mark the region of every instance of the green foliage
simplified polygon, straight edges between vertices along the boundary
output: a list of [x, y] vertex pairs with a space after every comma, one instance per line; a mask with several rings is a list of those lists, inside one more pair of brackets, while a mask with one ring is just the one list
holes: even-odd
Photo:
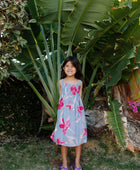
[[[107, 80], [105, 85], [108, 87], [111, 87], [120, 83], [128, 81], [128, 80], [133, 69], [134, 69], [139, 66], [139, 62], [137, 62], [138, 55], [137, 55], [140, 42], [140, 27], [139, 23], [140, 9], [140, 1], [136, 1], [138, 2], [134, 2], [133, 1], [132, 8], [127, 7], [129, 6], [125, 6], [122, 8], [113, 8], [109, 15], [110, 16], [108, 19], [101, 21], [96, 22], [95, 27], [97, 29], [91, 29], [88, 33], [88, 35], [83, 43], [81, 42], [77, 49], [77, 53], [79, 51], [82, 56], [88, 53], [92, 50], [92, 54], [90, 53], [90, 60], [90, 65], [94, 67], [95, 63], [99, 62], [102, 69], [104, 75], [103, 80], [106, 76]], [[93, 57], [91, 57], [91, 55], [93, 55]]]
[[[56, 116], [58, 104], [58, 87], [57, 83], [60, 78], [60, 71], [61, 67], [60, 64], [61, 58], [60, 37], [60, 27], [61, 13], [61, 9], [62, 3], [60, 3], [59, 8], [60, 8], [58, 12], [59, 13], [58, 22], [58, 28], [57, 49], [55, 49], [54, 44], [54, 40], [53, 36], [52, 27], [50, 27], [50, 36], [51, 38], [48, 40], [45, 34], [44, 27], [40, 23], [39, 28], [39, 37], [36, 37], [35, 31], [31, 28], [31, 29], [30, 33], [33, 40], [33, 42], [29, 43], [28, 42], [27, 49], [23, 51], [27, 52], [25, 57], [31, 58], [30, 59], [31, 67], [34, 66], [36, 73], [36, 74], [42, 85], [46, 96], [48, 97], [44, 98], [32, 83], [26, 73], [26, 70], [22, 69], [22, 68], [21, 64], [18, 64], [13, 61], [12, 62], [13, 64], [21, 74], [23, 78], [27, 81], [33, 90], [47, 109], [49, 115], [52, 116], [55, 121], [56, 121]], [[36, 5], [32, 0], [29, 4], [30, 10], [33, 10], [30, 6], [32, 2], [34, 4], [37, 16], [39, 16], [38, 9]], [[49, 40], [51, 41], [51, 47], [49, 47]], [[34, 50], [32, 49], [32, 43], [34, 46]], [[35, 50], [37, 54], [34, 53], [34, 51]], [[55, 56], [55, 52], [56, 50], [56, 54]], [[24, 55], [21, 56], [24, 57]]]
[[[69, 14], [68, 20], [65, 24], [62, 33], [62, 43], [66, 45], [71, 45], [69, 44], [73, 43], [77, 45], [84, 40], [84, 39], [88, 34], [88, 32], [87, 31], [88, 30], [92, 30], [90, 29], [95, 27], [95, 21], [101, 21], [104, 19], [108, 18], [107, 10], [109, 12], [112, 6], [112, 0], [105, 0], [107, 1], [101, 0], [90, 0], [86, 1], [84, 0], [80, 0], [75, 3], [74, 9], [70, 15]], [[88, 29], [86, 30], [86, 27]], [[71, 34], [68, 33], [71, 32]]]
[[113, 0], [113, 7], [119, 7], [119, 1], [117, 0]]
[[49, 130], [53, 131], [55, 127], [54, 124], [52, 125], [49, 124], [41, 127], [41, 128], [45, 130]]
[[[128, 66], [132, 63], [130, 60], [131, 58], [131, 61], [134, 57], [135, 59], [136, 48], [134, 47], [118, 60], [110, 67], [109, 68], [109, 75], [111, 78], [111, 79], [107, 84], [108, 87], [113, 85], [116, 84], [117, 84], [118, 80], [119, 80], [124, 77], [122, 76], [124, 75], [121, 75], [123, 70], [128, 70]], [[127, 72], [127, 73], [128, 78], [130, 73], [128, 72]], [[133, 68], [131, 68], [130, 72], [131, 72]]]
[[[38, 17], [38, 22], [42, 23], [43, 24], [51, 24], [56, 22], [57, 24], [58, 20], [58, 16], [59, 10], [58, 5], [59, 7], [59, 1], [57, 0], [37, 0], [37, 4], [39, 13], [40, 15]], [[63, 23], [65, 23], [68, 17], [68, 16], [73, 9], [74, 8], [74, 4], [76, 1], [77, 0], [73, 0], [67, 1], [69, 0], [63, 0], [62, 7], [62, 12], [61, 10], [62, 14], [61, 21]]]
[[[92, 0], [84, 1], [85, 0], [79, 1], [62, 1], [38, 0], [36, 7], [35, 1], [30, 1], [35, 4], [36, 13], [34, 13], [35, 18], [40, 27], [39, 30], [40, 39], [44, 43], [39, 43], [38, 39], [32, 27], [32, 35], [37, 53], [40, 58], [39, 62], [42, 64], [43, 73], [44, 71], [43, 77], [40, 71], [40, 68], [28, 45], [28, 52], [39, 78], [48, 97], [47, 103], [44, 98], [40, 94], [21, 70], [17, 67], [24, 77], [28, 82], [52, 116], [56, 121], [56, 113], [58, 101], [58, 93], [57, 82], [60, 78], [60, 51], [62, 51], [60, 47], [60, 37], [63, 44], [69, 46], [67, 56], [72, 52], [72, 45], [78, 45], [75, 51], [77, 52], [81, 62], [83, 65], [83, 73], [85, 73], [86, 61], [88, 54], [92, 49], [93, 60], [91, 66], [96, 68], [91, 77], [90, 83], [87, 89], [87, 95], [85, 99], [87, 103], [91, 86], [91, 85], [95, 77], [96, 69], [100, 66], [103, 72], [102, 80], [97, 83], [95, 95], [105, 82], [107, 86], [111, 87], [118, 84], [122, 80], [128, 80], [128, 76], [124, 78], [122, 73], [129, 71], [129, 74], [134, 69], [137, 50], [140, 36], [139, 32], [140, 0], [132, 4], [132, 8], [125, 6], [122, 8], [114, 8], [110, 11], [112, 5], [110, 0], [106, 1], [101, 0], [99, 1], [90, 1]], [[115, 132], [122, 147], [126, 147], [123, 140], [122, 123], [116, 114], [120, 114], [117, 110], [119, 107], [115, 101], [111, 103], [111, 107], [113, 114], [110, 124], [114, 122], [118, 126], [122, 127]], [[57, 48], [55, 48], [52, 28], [50, 29], [51, 36], [47, 35], [44, 28], [48, 27], [40, 24], [52, 24], [53, 22], [57, 23]], [[57, 49], [57, 63], [54, 53]], [[48, 59], [44, 62], [46, 54]], [[61, 26], [63, 27], [62, 32], [61, 31]], [[109, 81], [105, 81], [108, 77]], [[55, 73], [58, 69], [58, 74]], [[36, 20], [32, 20], [33, 23]], [[50, 39], [50, 43], [48, 43]]]
[[9, 60], [10, 59], [17, 56], [21, 53], [22, 49], [22, 47], [28, 42], [22, 37], [22, 33], [21, 32], [26, 29], [27, 29], [28, 18], [26, 13], [25, 10], [26, 1], [22, 2], [23, 1], [11, 0], [2, 0], [0, 3], [0, 81], [9, 76], [8, 67], [10, 63]]
[[120, 145], [123, 149], [126, 147], [126, 138], [124, 130], [124, 128], [120, 112], [121, 112], [120, 109], [121, 106], [117, 100], [115, 98], [112, 102], [111, 99], [109, 99], [109, 107], [111, 111], [107, 111], [107, 120], [109, 124], [111, 127], [111, 129], [114, 133]]
[[120, 4], [119, 2], [119, 7], [129, 6], [131, 9], [132, 5], [132, 1], [134, 0], [121, 0]]
[[[37, 121], [41, 119], [41, 104], [40, 102], [34, 93], [32, 93], [32, 90], [28, 84], [24, 81], [20, 81], [12, 77], [10, 77], [10, 78], [3, 82], [3, 83], [0, 89], [0, 116], [0, 133], [4, 131], [6, 135], [10, 135], [14, 136], [16, 135], [19, 137], [23, 137], [24, 135], [35, 134], [39, 131], [38, 130], [40, 123], [41, 122]], [[38, 84], [34, 82], [38, 90], [40, 88], [39, 84]]]

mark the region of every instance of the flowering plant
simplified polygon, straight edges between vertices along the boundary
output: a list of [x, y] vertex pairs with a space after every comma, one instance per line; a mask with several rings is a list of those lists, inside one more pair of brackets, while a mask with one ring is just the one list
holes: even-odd
[[137, 102], [131, 101], [127, 103], [130, 105], [128, 106], [126, 107], [135, 113], [138, 113], [140, 110], [140, 102]]

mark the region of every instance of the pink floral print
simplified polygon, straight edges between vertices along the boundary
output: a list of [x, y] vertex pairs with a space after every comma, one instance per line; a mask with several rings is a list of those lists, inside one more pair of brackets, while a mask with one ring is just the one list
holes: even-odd
[[52, 134], [50, 137], [54, 142], [54, 130]]
[[57, 121], [55, 126], [55, 130], [52, 133], [50, 137], [52, 140], [53, 141], [58, 144], [61, 145], [69, 147], [74, 147], [87, 142], [87, 129], [85, 115], [84, 111], [84, 107], [80, 96], [81, 84], [81, 80], [79, 80], [79, 83], [75, 84], [65, 83], [62, 78], [61, 85], [61, 95], [59, 99], [58, 109], [57, 116]]
[[81, 116], [82, 113], [83, 107], [83, 106], [80, 105], [80, 100], [79, 102], [79, 106], [78, 104], [77, 109]]
[[64, 118], [62, 118], [62, 120], [63, 124], [60, 124], [59, 127], [63, 129], [64, 136], [66, 134], [67, 130], [71, 125], [70, 120], [66, 121], [66, 123], [64, 122]]
[[75, 85], [72, 85], [70, 89], [71, 93], [74, 95], [76, 95], [77, 89]]
[[83, 136], [85, 136], [86, 135], [87, 137], [87, 130], [88, 129], [84, 128], [84, 132]]
[[63, 98], [61, 98], [59, 102], [58, 109], [61, 110], [61, 109], [64, 105], [63, 100]]
[[69, 108], [69, 112], [71, 109], [71, 101], [69, 99], [68, 105], [64, 105]]
[[60, 145], [65, 143], [66, 142], [62, 142], [59, 137], [57, 140], [57, 144], [59, 144]]
[[80, 92], [80, 86], [79, 84], [77, 94], [81, 93]]

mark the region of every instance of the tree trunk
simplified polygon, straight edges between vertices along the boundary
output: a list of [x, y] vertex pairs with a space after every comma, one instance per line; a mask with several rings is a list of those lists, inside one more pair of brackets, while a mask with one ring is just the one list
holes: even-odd
[[105, 128], [106, 130], [107, 126], [105, 122], [104, 115], [104, 111], [106, 108], [106, 98], [102, 97], [98, 98], [100, 97], [96, 98], [96, 100], [94, 104], [94, 109], [92, 110], [86, 110], [85, 112], [87, 123], [87, 127], [88, 135], [91, 136], [99, 136], [104, 130]]

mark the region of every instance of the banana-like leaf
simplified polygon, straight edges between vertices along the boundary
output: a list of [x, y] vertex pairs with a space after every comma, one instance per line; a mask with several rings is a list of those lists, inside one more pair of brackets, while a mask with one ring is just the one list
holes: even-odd
[[[62, 32], [61, 39], [63, 44], [65, 45], [69, 45], [74, 42], [74, 44], [79, 44], [77, 43], [82, 42], [87, 34], [87, 31], [85, 31], [86, 26], [87, 28], [90, 27], [90, 28], [95, 26], [95, 21], [100, 21], [106, 18], [108, 18], [107, 11], [109, 11], [111, 9], [112, 5], [112, 0], [105, 0], [107, 1], [101, 0], [86, 0], [88, 1], [83, 0], [79, 0], [75, 3], [75, 7], [74, 9], [70, 15], [67, 22], [65, 24]], [[72, 34], [69, 34], [70, 33]]]
[[[18, 67], [24, 74], [28, 79], [29, 80], [33, 79], [33, 77], [34, 73], [31, 71], [33, 67], [31, 64], [27, 64], [23, 66], [23, 65], [20, 64], [22, 63], [16, 63], [16, 64]], [[17, 79], [22, 81], [25, 80], [24, 76], [22, 76], [20, 72], [17, 70], [13, 64], [10, 64], [9, 68], [10, 72], [11, 75], [16, 77]], [[14, 62], [16, 61], [11, 60]]]
[[111, 99], [109, 99], [109, 104], [110, 104], [109, 106], [111, 111], [106, 111], [107, 115], [107, 121], [109, 124], [111, 128], [111, 129], [114, 133], [118, 141], [118, 142], [122, 148], [125, 148], [126, 146], [126, 135], [125, 133], [123, 124], [120, 112], [120, 108], [121, 106], [117, 100], [115, 98], [112, 102]]
[[[38, 22], [42, 24], [51, 24], [55, 22], [58, 22], [59, 6], [59, 0], [37, 0], [37, 4], [39, 8], [39, 13], [40, 15], [38, 19]], [[74, 5], [74, 4], [76, 0], [63, 0], [62, 11], [62, 21], [64, 24], [67, 19], [69, 14], [73, 9]]]
[[135, 57], [136, 49], [135, 47], [133, 48], [129, 51], [116, 62], [109, 68], [109, 74], [111, 78], [108, 83], [107, 85], [108, 87], [113, 85], [117, 84], [117, 82], [121, 79], [122, 69], [123, 71], [126, 67], [127, 69], [127, 65], [130, 64], [130, 59]]
[[[94, 47], [98, 48], [99, 42], [102, 43], [106, 40], [108, 41], [108, 45], [110, 43], [112, 43], [112, 38], [114, 37], [113, 43], [114, 42], [115, 44], [115, 41], [121, 39], [126, 39], [126, 41], [128, 41], [128, 37], [132, 42], [132, 38], [138, 39], [136, 40], [138, 41], [134, 43], [138, 44], [139, 43], [140, 37], [140, 30], [139, 32], [140, 26], [139, 22], [140, 10], [140, 1], [138, 0], [138, 1], [133, 3], [132, 8], [127, 7], [121, 8], [113, 8], [111, 12], [110, 13], [110, 18], [111, 19], [100, 22], [96, 22], [95, 27], [98, 30], [94, 30], [89, 32], [87, 37], [84, 42], [85, 42], [86, 45], [82, 51], [81, 49], [81, 54], [83, 55], [89, 51], [89, 49], [93, 48]], [[106, 46], [102, 47], [100, 48], [102, 49], [106, 47]], [[116, 39], [115, 38], [115, 34], [117, 35]], [[112, 31], [112, 35], [110, 35], [111, 33]]]

